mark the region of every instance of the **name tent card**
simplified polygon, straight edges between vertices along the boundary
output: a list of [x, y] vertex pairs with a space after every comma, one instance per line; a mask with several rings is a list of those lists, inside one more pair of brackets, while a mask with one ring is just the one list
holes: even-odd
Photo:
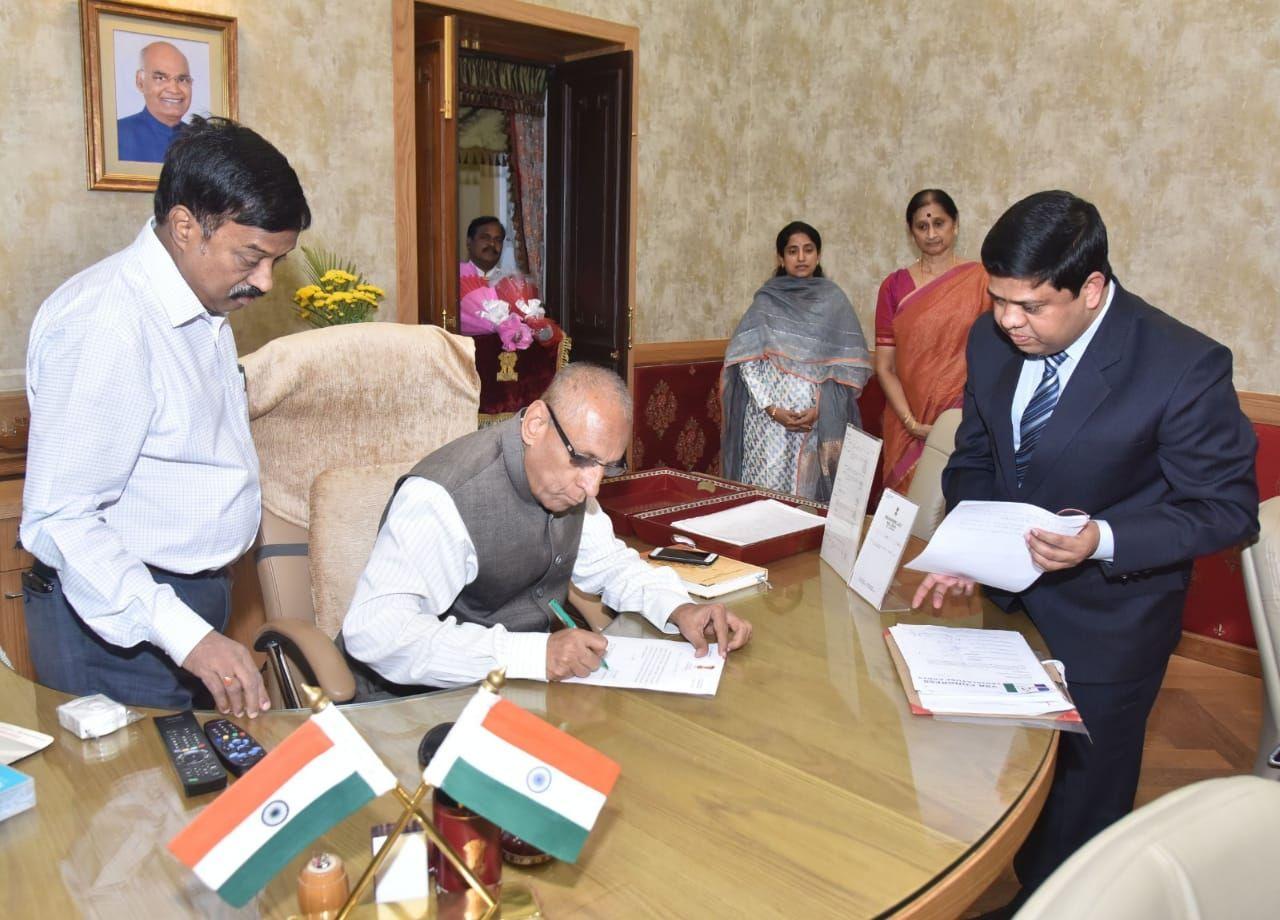
[[[884, 602], [894, 578], [910, 535], [912, 525], [918, 511], [918, 506], [891, 489], [885, 489], [861, 550], [858, 555], [848, 582], [849, 586], [878, 610], [885, 610]], [[901, 599], [894, 598], [893, 610], [909, 609]]]
[[854, 426], [848, 425], [833, 485], [820, 553], [820, 558], [835, 569], [846, 582], [850, 579], [859, 547], [859, 540], [875, 473], [881, 452], [882, 441]]

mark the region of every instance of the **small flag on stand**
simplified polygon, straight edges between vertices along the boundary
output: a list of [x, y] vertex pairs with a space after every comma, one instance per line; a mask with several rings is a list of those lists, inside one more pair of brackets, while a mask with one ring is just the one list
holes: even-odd
[[598, 751], [484, 688], [471, 699], [424, 772], [424, 782], [442, 789], [457, 801], [513, 834], [564, 861], [575, 862], [620, 772], [618, 764]]
[[371, 800], [395, 787], [395, 777], [336, 707], [328, 704], [277, 746], [267, 756], [219, 796], [168, 844], [168, 850], [233, 907], [242, 907], [306, 846]]

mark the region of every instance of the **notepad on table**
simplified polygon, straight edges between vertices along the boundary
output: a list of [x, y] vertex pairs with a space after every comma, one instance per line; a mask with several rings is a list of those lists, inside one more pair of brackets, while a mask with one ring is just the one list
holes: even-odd
[[714, 563], [705, 566], [650, 560], [651, 565], [673, 569], [681, 581], [684, 587], [692, 596], [710, 599], [723, 596], [767, 581], [768, 569], [724, 556], [720, 556]]

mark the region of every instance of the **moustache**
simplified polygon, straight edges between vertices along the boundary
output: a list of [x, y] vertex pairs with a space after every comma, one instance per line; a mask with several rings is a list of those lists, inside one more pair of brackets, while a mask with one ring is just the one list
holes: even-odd
[[245, 283], [236, 286], [231, 289], [228, 296], [231, 299], [246, 298], [258, 298], [264, 296], [264, 291], [251, 284]]

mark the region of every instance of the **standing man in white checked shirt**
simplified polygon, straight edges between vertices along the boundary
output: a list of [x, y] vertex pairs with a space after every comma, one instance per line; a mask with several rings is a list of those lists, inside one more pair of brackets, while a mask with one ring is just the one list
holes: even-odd
[[101, 692], [122, 703], [180, 710], [204, 702], [206, 689], [220, 712], [254, 716], [270, 706], [261, 677], [245, 647], [221, 634], [230, 615], [228, 565], [249, 548], [261, 517], [258, 465], [248, 426], [246, 399], [228, 314], [271, 290], [273, 268], [294, 246], [311, 217], [298, 177], [282, 154], [253, 131], [226, 119], [196, 119], [174, 140], [166, 155], [154, 201], [154, 214], [130, 246], [68, 280], [41, 306], [30, 334], [26, 385], [32, 415], [21, 529], [22, 543], [38, 560], [24, 580], [24, 601], [32, 658], [39, 682], [73, 694]]

